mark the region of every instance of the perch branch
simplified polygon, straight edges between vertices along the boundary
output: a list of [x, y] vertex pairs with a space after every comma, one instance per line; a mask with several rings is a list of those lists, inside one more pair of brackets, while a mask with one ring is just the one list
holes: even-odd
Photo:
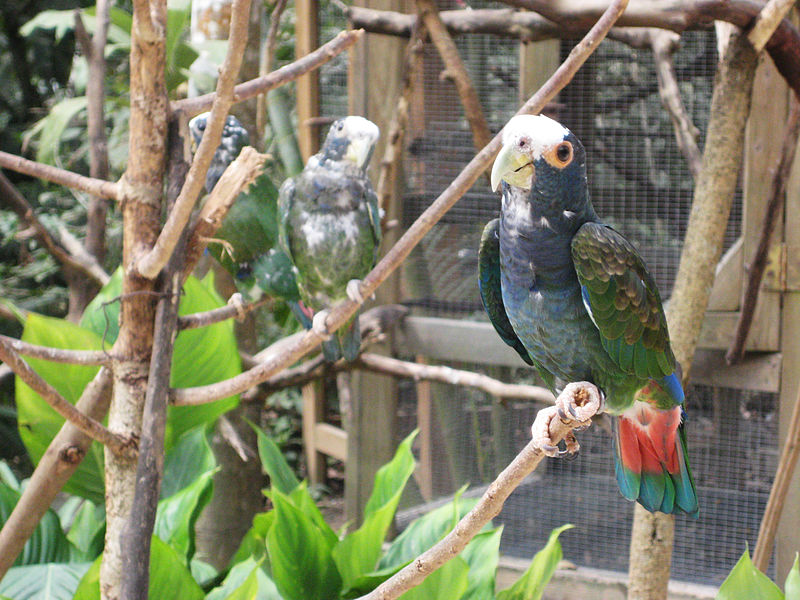
[[2, 335], [0, 335], [0, 343], [6, 344], [10, 348], [19, 354], [50, 361], [52, 362], [79, 365], [104, 365], [108, 366], [111, 362], [112, 358], [107, 352], [101, 351], [75, 350], [67, 350], [31, 344], [20, 340]]
[[447, 76], [454, 82], [464, 110], [464, 114], [472, 131], [473, 141], [476, 151], [479, 151], [491, 141], [492, 135], [482, 109], [479, 98], [461, 58], [457, 48], [441, 19], [437, 8], [433, 0], [416, 0], [417, 11], [429, 34], [444, 64]]
[[108, 281], [109, 277], [98, 263], [94, 257], [85, 252], [77, 253], [72, 253], [61, 243], [57, 242], [48, 230], [38, 218], [29, 203], [3, 173], [0, 173], [0, 199], [8, 206], [26, 223], [35, 231], [37, 238], [53, 257], [63, 265], [68, 266], [90, 278], [101, 285]]
[[758, 298], [760, 285], [766, 268], [770, 244], [775, 228], [782, 215], [787, 181], [794, 161], [800, 128], [800, 105], [796, 96], [792, 95], [790, 112], [785, 132], [780, 159], [777, 166], [772, 168], [772, 180], [763, 223], [758, 243], [748, 270], [748, 277], [742, 300], [742, 304], [733, 339], [726, 355], [726, 362], [731, 365], [739, 363], [744, 358], [746, 340], [750, 330]]
[[115, 200], [121, 200], [123, 195], [118, 183], [106, 181], [80, 175], [76, 173], [41, 163], [29, 160], [15, 155], [0, 151], [0, 166], [17, 172], [65, 186], [72, 189]]
[[181, 316], [178, 320], [178, 327], [180, 330], [191, 329], [209, 326], [238, 316], [243, 313], [248, 313], [266, 304], [271, 299], [266, 296], [254, 301], [238, 306], [229, 305], [208, 311]]
[[215, 96], [206, 128], [180, 193], [152, 249], [138, 260], [134, 268], [145, 278], [153, 280], [167, 263], [191, 215], [192, 211], [205, 183], [205, 176], [220, 141], [228, 111], [233, 103], [235, 81], [241, 65], [248, 36], [248, 21], [250, 9], [250, 0], [234, 0], [231, 10], [231, 20], [227, 53], [219, 74]]
[[[297, 60], [274, 71], [268, 75], [237, 85], [234, 89], [233, 103], [237, 103], [251, 98], [292, 81], [308, 72], [317, 68], [328, 62], [353, 45], [363, 35], [364, 31], [360, 29], [341, 32], [334, 38], [316, 50]], [[206, 110], [213, 105], [215, 93], [211, 93], [200, 96], [174, 101], [170, 104], [172, 111], [182, 110], [189, 116], [193, 116]]]
[[757, 568], [766, 573], [774, 546], [776, 532], [778, 527], [784, 504], [800, 453], [800, 391], [793, 407], [791, 419], [768, 500], [762, 519], [753, 555], [753, 562]]
[[[490, 165], [501, 146], [501, 132], [468, 163], [460, 173], [440, 195], [418, 218], [364, 279], [359, 290], [362, 298], [369, 298], [383, 281], [403, 262], [418, 243], [453, 205], [475, 182]], [[189, 399], [202, 398], [204, 402], [240, 393], [266, 380], [280, 370], [295, 362], [320, 344], [322, 338], [315, 331], [309, 330], [264, 362], [230, 379], [205, 386], [175, 390], [173, 399], [177, 402], [185, 402]], [[604, 38], [615, 21], [625, 8], [628, 0], [614, 0], [596, 24], [573, 49], [567, 58], [541, 88], [523, 105], [518, 114], [537, 112], [561, 90]], [[334, 306], [325, 321], [329, 331], [334, 331], [349, 319], [361, 305], [349, 299]]]
[[795, 0], [770, 0], [759, 13], [753, 26], [748, 35], [748, 39], [753, 46], [756, 52], [761, 52], [781, 22], [795, 4]]
[[[535, 436], [499, 475], [486, 491], [475, 506], [445, 537], [371, 592], [359, 598], [359, 600], [392, 600], [419, 584], [430, 574], [460, 553], [477, 533], [500, 512], [506, 499], [516, 488], [538, 465], [545, 456], [548, 448]], [[567, 421], [560, 418], [556, 406], [541, 409], [537, 414], [534, 430], [539, 426], [547, 432], [551, 441], [555, 443], [571, 435], [574, 428], [586, 425], [586, 421]], [[599, 408], [599, 392], [592, 384], [578, 383], [568, 385], [558, 398], [559, 402], [581, 403], [582, 394], [597, 394], [597, 406], [584, 406], [589, 417], [593, 416]]]
[[184, 276], [188, 276], [205, 250], [209, 239], [213, 237], [222, 224], [223, 220], [238, 197], [258, 176], [261, 172], [266, 155], [260, 154], [252, 147], [245, 147], [238, 156], [226, 169], [202, 207], [199, 214], [195, 220], [186, 248], [186, 263], [184, 267]]
[[88, 416], [80, 411], [63, 397], [58, 391], [33, 370], [27, 362], [19, 356], [10, 343], [4, 339], [0, 339], [0, 359], [8, 365], [24, 382], [44, 399], [53, 409], [87, 435], [108, 447], [117, 454], [130, 453], [132, 449], [130, 441], [110, 431], [98, 421]]
[[[0, 531], [0, 580], [11, 567], [57, 495], [81, 463], [93, 440], [67, 420], [53, 439], [39, 462], [15, 507]], [[110, 402], [112, 385], [111, 371], [103, 366], [86, 388], [75, 406], [79, 411], [98, 421], [104, 418]]]

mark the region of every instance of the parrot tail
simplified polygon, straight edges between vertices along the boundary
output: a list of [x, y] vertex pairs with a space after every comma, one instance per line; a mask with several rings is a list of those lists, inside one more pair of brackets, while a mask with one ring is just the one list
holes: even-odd
[[680, 406], [665, 410], [658, 409], [645, 402], [637, 401], [632, 408], [613, 420], [615, 445], [615, 464], [616, 478], [622, 495], [629, 500], [637, 500], [647, 511], [677, 514], [682, 513], [697, 517], [699, 513], [697, 494], [689, 465], [685, 434], [682, 419], [682, 410]]
[[361, 337], [357, 312], [350, 320], [344, 324], [335, 332], [330, 340], [322, 343], [322, 348], [323, 354], [327, 362], [335, 362], [343, 357], [349, 362], [354, 361], [360, 353]]

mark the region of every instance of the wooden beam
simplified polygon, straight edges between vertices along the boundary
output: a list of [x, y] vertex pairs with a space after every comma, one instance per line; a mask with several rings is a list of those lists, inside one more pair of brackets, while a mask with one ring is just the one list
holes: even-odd
[[317, 485], [325, 482], [326, 476], [326, 456], [320, 452], [317, 446], [316, 428], [319, 422], [324, 418], [325, 408], [323, 383], [320, 378], [302, 387], [303, 412], [302, 417], [303, 440], [306, 457], [307, 475], [310, 485]]
[[[297, 79], [296, 89], [298, 124], [298, 142], [304, 163], [319, 150], [319, 125], [312, 125], [310, 120], [319, 115], [320, 109], [319, 82], [319, 70], [315, 70]], [[319, 0], [297, 0], [295, 4], [296, 19], [295, 28], [295, 57], [299, 58], [308, 54], [319, 47]]]
[[345, 431], [328, 423], [318, 422], [314, 428], [315, 445], [317, 451], [342, 461], [347, 461], [347, 435]]

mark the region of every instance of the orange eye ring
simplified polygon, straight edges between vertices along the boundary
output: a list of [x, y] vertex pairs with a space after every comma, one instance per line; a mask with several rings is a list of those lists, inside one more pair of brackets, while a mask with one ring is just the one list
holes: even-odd
[[560, 169], [566, 167], [572, 161], [574, 154], [573, 146], [568, 140], [560, 142], [543, 153], [543, 156], [548, 163], [552, 166]]

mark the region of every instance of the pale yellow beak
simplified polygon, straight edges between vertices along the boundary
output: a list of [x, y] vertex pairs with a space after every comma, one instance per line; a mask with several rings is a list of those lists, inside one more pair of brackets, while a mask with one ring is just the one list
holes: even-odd
[[501, 151], [496, 158], [491, 173], [491, 184], [492, 190], [496, 192], [499, 189], [501, 181], [505, 181], [511, 185], [525, 189], [531, 189], [534, 169], [529, 157], [522, 153], [518, 152], [514, 145], [509, 144], [502, 147]]
[[372, 137], [366, 136], [358, 136], [351, 140], [346, 152], [345, 157], [353, 162], [360, 167], [364, 168], [371, 157], [375, 141]]

